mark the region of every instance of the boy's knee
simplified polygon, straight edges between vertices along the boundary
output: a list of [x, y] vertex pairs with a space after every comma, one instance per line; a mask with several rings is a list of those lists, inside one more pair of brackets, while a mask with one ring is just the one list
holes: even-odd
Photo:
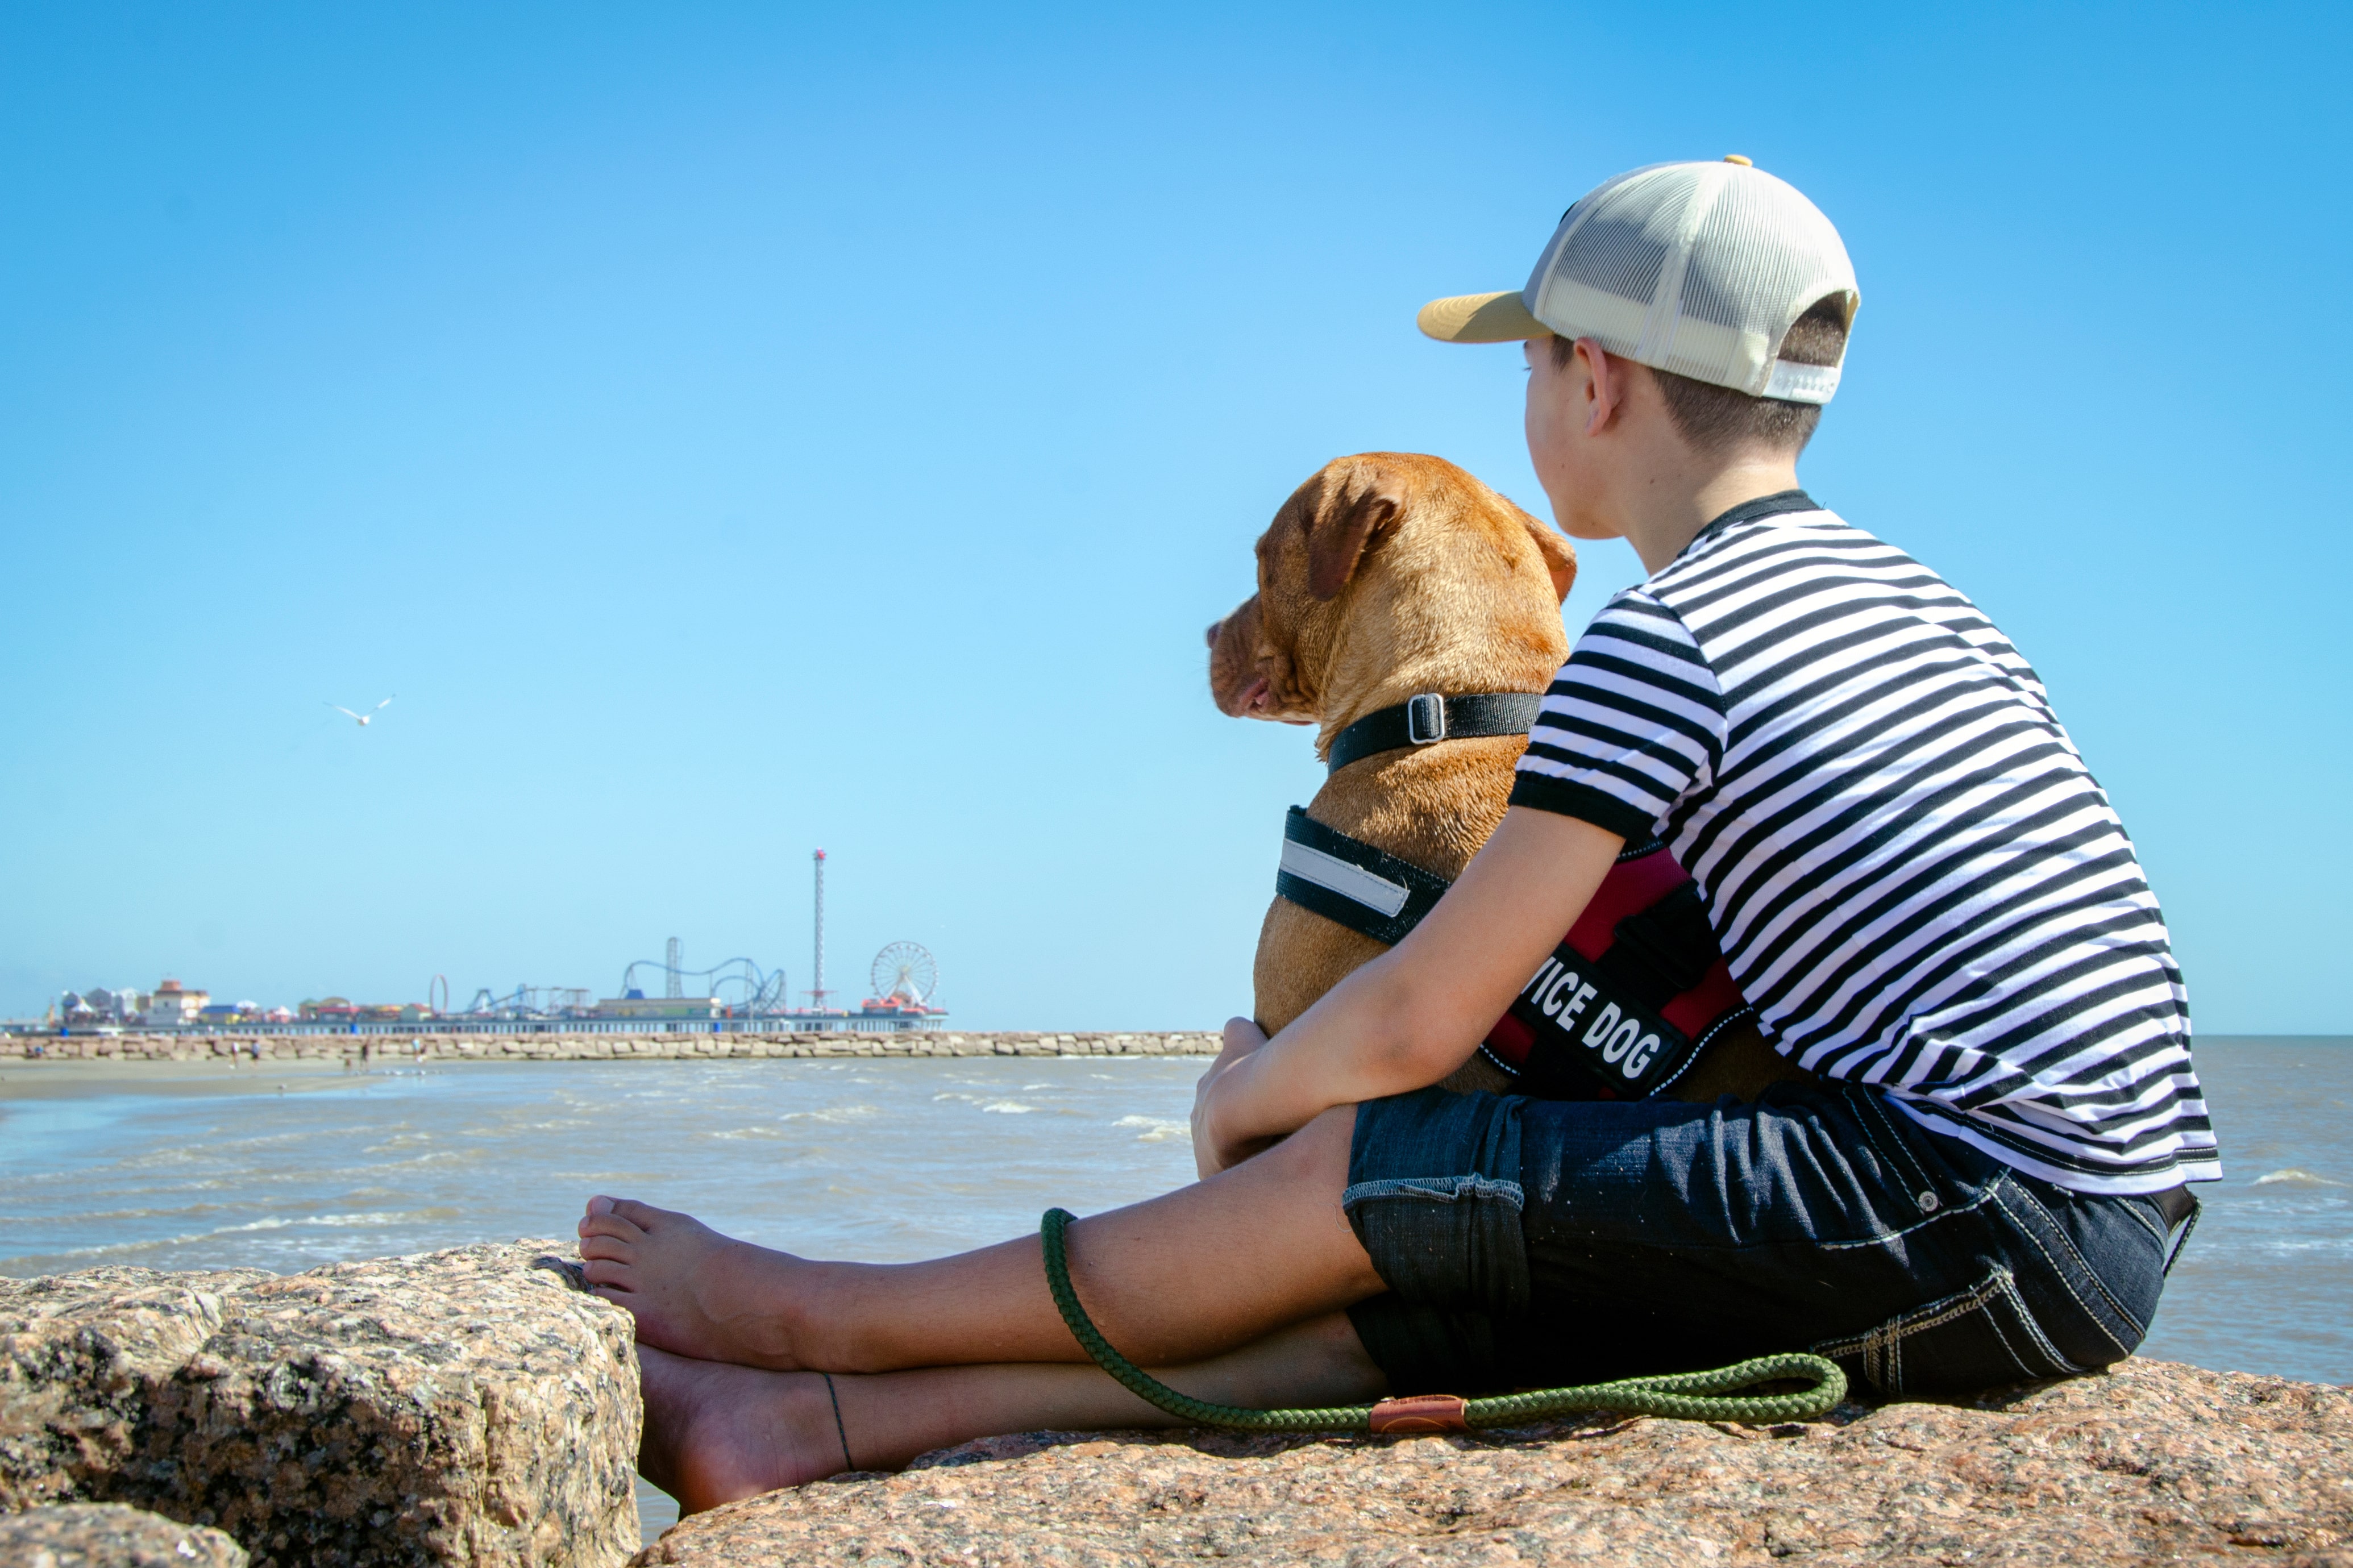
[[1352, 1152], [1342, 1203], [1345, 1215], [1384, 1282], [1406, 1300], [1420, 1305], [1509, 1312], [1525, 1310], [1531, 1290], [1522, 1222], [1518, 1100], [1491, 1096], [1461, 1096], [1427, 1090], [1368, 1104], [1352, 1131]]

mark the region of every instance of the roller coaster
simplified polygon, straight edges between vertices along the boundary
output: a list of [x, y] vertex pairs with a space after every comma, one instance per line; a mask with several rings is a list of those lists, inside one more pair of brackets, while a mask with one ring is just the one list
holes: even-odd
[[[831, 994], [824, 988], [824, 851], [816, 852], [814, 980], [807, 1008], [793, 1009], [785, 970], [768, 971], [748, 957], [735, 957], [708, 968], [686, 969], [680, 938], [668, 939], [664, 959], [638, 959], [625, 966], [617, 997], [594, 1005], [586, 988], [521, 985], [503, 996], [481, 987], [463, 1012], [448, 1012], [448, 981], [437, 974], [428, 989], [430, 1016], [477, 1027], [510, 1022], [556, 1025], [575, 1018], [652, 1020], [664, 1028], [684, 1026], [702, 1017], [711, 1028], [756, 1026], [762, 1018], [788, 1023], [787, 1026], [864, 1030], [936, 1027], [946, 1012], [933, 1002], [939, 984], [936, 964], [928, 950], [912, 942], [892, 942], [877, 953], [870, 973], [872, 993], [855, 1012], [826, 1006]], [[650, 993], [659, 977], [659, 995]]]
[[[471, 1003], [459, 1014], [449, 1016], [445, 1009], [437, 1010], [437, 1016], [526, 1018], [560, 1016], [586, 1010], [590, 1000], [587, 988], [520, 985], [503, 996], [496, 995], [487, 987], [479, 988]], [[441, 981], [445, 998], [447, 981]]]
[[[754, 961], [739, 956], [708, 969], [690, 970], [676, 966], [675, 959], [633, 961], [624, 970], [620, 994], [624, 997], [644, 997], [646, 991], [638, 977], [641, 970], [664, 980], [664, 994], [671, 997], [692, 994], [717, 998], [727, 1005], [754, 1014], [781, 1013], [786, 1010], [786, 977], [784, 970], [764, 971]], [[687, 990], [685, 982], [702, 980], [704, 988], [699, 993]]]

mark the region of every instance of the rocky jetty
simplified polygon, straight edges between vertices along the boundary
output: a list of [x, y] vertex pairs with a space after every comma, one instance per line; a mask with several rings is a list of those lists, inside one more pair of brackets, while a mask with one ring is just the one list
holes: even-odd
[[335, 1266], [282, 1278], [248, 1270], [187, 1275], [118, 1268], [0, 1285], [0, 1510], [76, 1502], [121, 1502], [226, 1532], [249, 1553], [255, 1567], [447, 1563], [480, 1568], [601, 1568], [625, 1561], [639, 1545], [632, 1481], [640, 1415], [629, 1318], [534, 1262], [556, 1244], [515, 1243]]
[[121, 1505], [67, 1504], [0, 1517], [0, 1563], [14, 1568], [248, 1568], [248, 1555], [228, 1536], [207, 1527], [188, 1525]]
[[57, 1037], [0, 1035], [0, 1059], [28, 1061], [306, 1061], [432, 1060], [436, 1061], [759, 1059], [809, 1058], [902, 1058], [1216, 1055], [1221, 1037], [1206, 1032], [1083, 1033], [902, 1031], [890, 1034], [685, 1033], [628, 1035], [597, 1033], [438, 1034], [422, 1026], [393, 1035], [280, 1034], [134, 1034]]
[[1484, 1437], [1274, 1439], [1195, 1435], [1039, 1435], [987, 1440], [926, 1457], [902, 1475], [847, 1477], [687, 1518], [638, 1560], [690, 1568], [791, 1563], [1151, 1568], [1179, 1563], [1404, 1565], [1581, 1563], [1688, 1568], [1692, 1564], [2108, 1564], [2256, 1561], [2280, 1568], [2353, 1565], [2353, 1394], [2324, 1386], [2135, 1360], [2111, 1374], [2010, 1392], [1970, 1407], [1915, 1404], [1843, 1407], [1827, 1421], [1758, 1428], [1655, 1420], [1602, 1421]]
[[0, 1564], [50, 1568], [444, 1564], [455, 1568], [601, 1568], [818, 1563], [1150, 1568], [1216, 1559], [1236, 1564], [1805, 1563], [2069, 1564], [2256, 1561], [2284, 1568], [2353, 1567], [2353, 1394], [2325, 1386], [2134, 1360], [2106, 1375], [2000, 1392], [1971, 1405], [1849, 1404], [1823, 1421], [1764, 1427], [1607, 1418], [1481, 1436], [1249, 1438], [1212, 1434], [1039, 1434], [987, 1439], [925, 1457], [902, 1475], [851, 1475], [690, 1517], [640, 1553], [631, 1475], [641, 1419], [629, 1318], [568, 1285], [554, 1244], [513, 1243], [340, 1266], [291, 1276], [111, 1269], [0, 1285]]

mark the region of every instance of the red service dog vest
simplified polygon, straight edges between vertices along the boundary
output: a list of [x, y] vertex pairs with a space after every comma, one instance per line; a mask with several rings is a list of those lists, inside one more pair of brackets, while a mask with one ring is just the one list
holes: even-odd
[[[1660, 841], [1627, 846], [1576, 923], [1485, 1037], [1482, 1049], [1525, 1093], [1556, 1099], [1642, 1099], [1661, 1094], [1727, 1029], [1753, 1015], [1719, 951], [1695, 884]], [[1392, 946], [1433, 907], [1450, 881], [1315, 821], [1295, 805], [1287, 816], [1278, 895]]]

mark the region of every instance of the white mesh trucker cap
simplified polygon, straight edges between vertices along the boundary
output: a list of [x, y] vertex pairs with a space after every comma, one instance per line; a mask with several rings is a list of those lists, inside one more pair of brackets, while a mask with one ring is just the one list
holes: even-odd
[[1433, 300], [1419, 312], [1418, 324], [1430, 338], [1461, 342], [1508, 342], [1551, 335], [1592, 338], [1608, 351], [1647, 365], [1761, 397], [1826, 405], [1836, 392], [1841, 368], [1785, 363], [1775, 354], [1797, 318], [1827, 297], [1841, 296], [1850, 327], [1860, 296], [1841, 237], [1824, 215], [1795, 187], [1735, 156], [1719, 163], [1664, 163], [1620, 174], [1598, 186], [1566, 213], [1523, 290]]

